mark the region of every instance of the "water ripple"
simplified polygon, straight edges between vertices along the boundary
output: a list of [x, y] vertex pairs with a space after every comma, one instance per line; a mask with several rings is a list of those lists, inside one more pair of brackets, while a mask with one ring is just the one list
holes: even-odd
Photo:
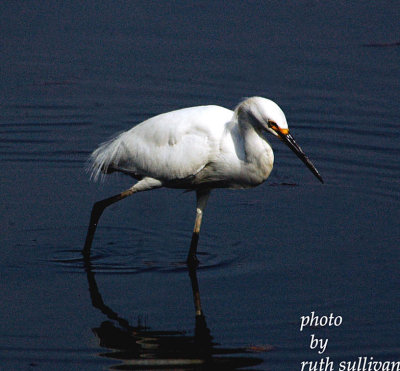
[[[168, 231], [170, 239], [179, 243], [165, 245], [165, 231], [156, 232], [156, 230], [113, 227], [99, 227], [92, 249], [90, 261], [94, 272], [109, 274], [133, 274], [149, 272], [187, 272], [186, 258], [191, 238], [178, 231]], [[56, 238], [56, 231], [44, 229], [31, 231], [40, 246], [41, 256], [49, 256], [49, 258], [38, 259], [40, 263], [53, 265], [57, 270], [64, 272], [82, 272], [85, 264], [81, 251], [81, 246], [75, 248], [46, 241], [52, 234]], [[213, 240], [206, 247], [202, 247], [198, 253], [200, 264], [199, 269], [220, 269], [231, 265], [241, 260], [236, 248], [230, 249], [218, 249], [217, 242]], [[86, 233], [82, 227], [82, 236]], [[43, 235], [43, 241], [40, 240]]]

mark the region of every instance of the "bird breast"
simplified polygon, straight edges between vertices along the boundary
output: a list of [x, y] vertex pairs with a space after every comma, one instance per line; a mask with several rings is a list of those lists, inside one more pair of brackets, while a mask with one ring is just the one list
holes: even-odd
[[204, 185], [208, 183], [213, 187], [240, 188], [247, 188], [254, 187], [264, 182], [272, 171], [274, 158], [273, 152], [268, 142], [255, 131], [249, 131], [244, 135], [237, 124], [233, 123], [229, 123], [220, 141], [218, 151], [216, 151], [213, 159], [195, 176], [194, 183]]

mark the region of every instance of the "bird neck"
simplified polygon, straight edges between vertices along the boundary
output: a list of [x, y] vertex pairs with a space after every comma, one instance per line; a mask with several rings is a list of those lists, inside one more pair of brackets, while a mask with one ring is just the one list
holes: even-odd
[[257, 147], [257, 143], [266, 142], [262, 134], [262, 131], [260, 127], [254, 125], [250, 120], [246, 119], [242, 120], [239, 117], [238, 124], [239, 130], [244, 141], [244, 145], [246, 153], [251, 153], [254, 145]]
[[238, 120], [238, 126], [243, 142], [243, 149], [244, 149], [247, 166], [254, 169], [258, 174], [259, 172], [264, 181], [268, 176], [273, 168], [274, 157], [272, 149], [270, 145], [264, 137], [261, 128], [254, 125], [250, 120]]
[[254, 126], [251, 122], [247, 121], [239, 121], [239, 129], [241, 134], [244, 141], [244, 148], [247, 155], [255, 154], [256, 156], [261, 151], [265, 151], [265, 144], [267, 143], [262, 133], [261, 128]]

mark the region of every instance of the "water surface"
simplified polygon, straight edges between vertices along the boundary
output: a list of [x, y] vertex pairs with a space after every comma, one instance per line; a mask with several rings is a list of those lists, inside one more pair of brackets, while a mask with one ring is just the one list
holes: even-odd
[[[394, 3], [337, 2], [330, 4], [312, 1], [295, 4], [283, 2], [232, 2], [228, 5], [212, 2], [136, 2], [128, 3], [89, 2], [82, 3], [43, 2], [34, 6], [21, 1], [1, 4], [0, 104], [1, 222], [1, 282], [0, 369], [138, 369], [163, 365], [170, 369], [217, 369], [300, 370], [303, 360], [318, 360], [327, 355], [337, 363], [365, 356], [384, 361], [399, 361], [399, 191], [399, 47], [392, 43], [398, 42], [400, 7]], [[274, 171], [266, 184], [248, 191], [217, 190], [210, 196], [199, 246], [200, 265], [197, 275], [206, 320], [195, 319], [191, 281], [184, 264], [194, 219], [194, 195], [171, 189], [138, 194], [109, 208], [104, 214], [95, 237], [90, 265], [80, 256], [92, 204], [131, 186], [129, 177], [113, 176], [103, 184], [92, 184], [84, 170], [87, 157], [99, 143], [155, 114], [191, 105], [218, 104], [232, 109], [245, 96], [268, 96], [283, 108], [294, 136], [322, 174], [326, 183], [322, 186], [291, 152], [271, 137], [276, 159]], [[300, 317], [312, 313], [343, 316], [342, 326], [335, 328], [309, 328], [299, 332]], [[310, 335], [330, 339], [323, 356], [310, 348]]]

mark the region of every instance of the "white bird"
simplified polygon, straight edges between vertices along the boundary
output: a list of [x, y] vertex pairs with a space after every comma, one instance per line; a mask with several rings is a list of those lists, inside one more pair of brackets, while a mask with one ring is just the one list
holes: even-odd
[[258, 186], [266, 180], [272, 171], [274, 159], [273, 150], [263, 134], [268, 133], [279, 138], [290, 147], [321, 182], [323, 178], [294, 140], [289, 131], [285, 115], [278, 105], [269, 99], [258, 97], [252, 97], [241, 102], [234, 111], [215, 105], [191, 107], [165, 113], [151, 118], [118, 135], [113, 139], [101, 145], [91, 154], [89, 167], [92, 176], [95, 180], [103, 173], [121, 172], [129, 175], [138, 180], [132, 187], [121, 193], [94, 204], [83, 254], [88, 257], [98, 221], [104, 209], [111, 204], [138, 192], [163, 187], [195, 190], [197, 199], [196, 218], [187, 263], [192, 266], [197, 264], [196, 252], [202, 217], [210, 193], [213, 188], [248, 188]]

